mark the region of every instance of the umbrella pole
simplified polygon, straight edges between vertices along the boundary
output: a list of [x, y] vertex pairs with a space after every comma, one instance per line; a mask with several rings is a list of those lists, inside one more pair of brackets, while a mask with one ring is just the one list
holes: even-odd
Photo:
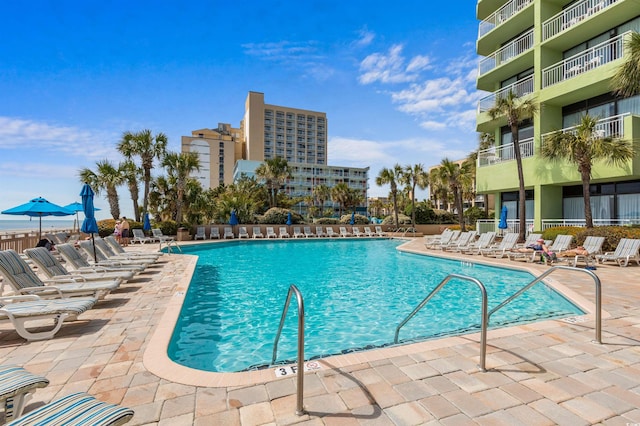
[[91, 238], [93, 246], [94, 257], [94, 261], [97, 265], [97, 256], [95, 244], [94, 235], [95, 234], [91, 233]]
[[42, 217], [43, 216], [39, 215], [39, 234], [38, 241], [42, 239], [41, 231], [42, 229], [42, 225], [41, 223]]

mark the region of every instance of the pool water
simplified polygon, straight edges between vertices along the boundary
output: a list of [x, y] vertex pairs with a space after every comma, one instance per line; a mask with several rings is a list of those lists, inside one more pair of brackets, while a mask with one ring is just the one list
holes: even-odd
[[[487, 287], [490, 310], [533, 279], [529, 273], [508, 269], [400, 252], [396, 248], [403, 241], [393, 240], [336, 239], [332, 240], [242, 241], [223, 244], [208, 244], [183, 247], [183, 252], [200, 256], [168, 349], [170, 358], [180, 364], [197, 369], [216, 372], [234, 372], [264, 367], [271, 362], [274, 340], [290, 285], [295, 284], [303, 295], [305, 306], [305, 358], [309, 359], [390, 345], [393, 341], [396, 327], [448, 274], [456, 273], [477, 278]], [[464, 280], [451, 280], [400, 332], [400, 340], [404, 342], [479, 331], [481, 295], [476, 285]], [[584, 314], [580, 309], [542, 283], [538, 283], [514, 301], [492, 315], [489, 328], [507, 325]], [[278, 362], [295, 361], [297, 338], [297, 304], [293, 297], [278, 348]]]

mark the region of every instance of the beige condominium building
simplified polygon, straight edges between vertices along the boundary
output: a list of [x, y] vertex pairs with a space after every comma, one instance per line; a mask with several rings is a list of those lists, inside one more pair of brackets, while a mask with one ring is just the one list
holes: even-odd
[[[293, 176], [285, 185], [285, 192], [292, 197], [302, 197], [311, 195], [314, 187], [321, 184], [332, 187], [339, 183], [345, 183], [351, 188], [361, 191], [363, 200], [367, 199], [369, 168], [359, 168], [327, 165], [328, 149], [327, 145], [328, 129], [326, 113], [289, 107], [265, 104], [263, 93], [249, 92], [245, 102], [245, 112], [238, 128], [232, 128], [230, 124], [219, 124], [217, 129], [206, 129], [194, 130], [191, 136], [182, 136], [182, 150], [196, 152], [200, 154], [201, 170], [194, 175], [206, 189], [232, 183], [242, 175], [253, 176], [256, 168], [265, 160], [277, 158], [285, 159], [293, 171]], [[301, 204], [295, 208], [302, 213], [306, 213], [306, 206]], [[324, 208], [332, 206], [330, 200]]]

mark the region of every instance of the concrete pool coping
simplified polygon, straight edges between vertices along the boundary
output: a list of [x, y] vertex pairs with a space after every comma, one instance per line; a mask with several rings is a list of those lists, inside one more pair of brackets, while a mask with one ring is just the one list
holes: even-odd
[[[197, 255], [183, 254], [190, 258], [182, 278], [176, 283], [174, 291], [143, 355], [143, 362], [146, 369], [163, 379], [190, 386], [220, 387], [245, 386], [271, 382], [282, 379], [275, 374], [281, 366], [246, 372], [208, 372], [187, 367], [174, 362], [168, 356], [167, 349], [197, 262]], [[480, 354], [480, 332], [463, 335], [440, 338], [420, 342], [331, 356], [313, 361], [322, 369], [341, 368], [406, 355], [418, 354], [426, 351], [452, 347], [472, 341], [478, 343], [478, 354], [471, 359], [478, 363]], [[565, 319], [554, 319], [490, 330], [487, 334], [487, 353], [490, 349], [491, 339], [518, 335], [534, 330], [542, 330], [557, 325], [559, 321], [565, 321], [569, 323], [593, 321], [595, 314], [595, 304], [552, 278], [547, 278], [544, 282], [582, 309], [587, 314]], [[522, 264], [515, 267], [509, 266], [480, 257], [467, 255], [463, 258], [467, 262], [528, 272], [535, 277], [539, 275], [539, 271]], [[450, 254], [422, 251], [411, 246], [416, 240], [409, 240], [396, 249], [408, 253], [452, 259]], [[609, 313], [602, 311], [602, 319], [607, 318]], [[225, 240], [213, 243], [225, 244]], [[488, 361], [487, 368], [491, 367]]]

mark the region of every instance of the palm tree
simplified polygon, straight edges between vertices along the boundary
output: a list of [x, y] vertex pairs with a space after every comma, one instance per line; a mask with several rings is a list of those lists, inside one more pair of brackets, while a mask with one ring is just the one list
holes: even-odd
[[324, 205], [331, 197], [331, 188], [323, 184], [321, 184], [313, 188], [313, 195], [318, 203], [320, 209], [320, 213], [323, 214], [324, 209]]
[[434, 208], [439, 209], [441, 204], [443, 203], [447, 204], [446, 209], [448, 209], [448, 189], [446, 185], [442, 182], [440, 175], [437, 173], [430, 173], [429, 178], [430, 193], [434, 206]]
[[258, 178], [264, 180], [270, 195], [269, 200], [269, 207], [277, 207], [278, 196], [278, 192], [284, 185], [287, 179], [291, 178], [292, 172], [286, 160], [277, 156], [276, 158], [266, 160], [256, 168], [255, 173]]
[[390, 192], [392, 200], [394, 212], [394, 217], [396, 228], [399, 224], [398, 211], [398, 182], [402, 179], [403, 169], [399, 164], [395, 164], [392, 169], [386, 168], [381, 169], [376, 179], [376, 185], [381, 186], [389, 183], [390, 188]]
[[380, 217], [381, 212], [384, 207], [385, 207], [383, 202], [379, 199], [378, 198], [371, 200], [369, 207], [374, 212], [373, 216], [378, 217]]
[[130, 160], [127, 160], [121, 163], [119, 168], [123, 175], [124, 182], [126, 181], [131, 197], [133, 204], [133, 209], [136, 222], [140, 222], [140, 211], [138, 203], [139, 192], [138, 181], [139, 178], [142, 174], [142, 170], [136, 166], [134, 162]]
[[331, 190], [331, 198], [333, 202], [339, 205], [339, 216], [342, 216], [343, 210], [347, 205], [349, 201], [350, 189], [346, 183], [342, 182], [335, 185]]
[[120, 214], [119, 199], [117, 191], [117, 187], [123, 183], [123, 176], [119, 168], [115, 167], [110, 161], [105, 159], [96, 163], [96, 170], [95, 172], [85, 167], [79, 171], [79, 175], [81, 182], [89, 183], [98, 196], [101, 191], [105, 190], [107, 194], [107, 198], [110, 208], [110, 212], [114, 220], [120, 218]]
[[496, 97], [496, 104], [486, 112], [492, 119], [496, 119], [502, 116], [506, 116], [508, 125], [511, 131], [514, 155], [516, 162], [519, 184], [519, 241], [525, 241], [526, 223], [526, 199], [525, 186], [519, 140], [519, 127], [524, 121], [532, 118], [538, 112], [538, 107], [532, 98], [524, 99], [519, 98], [511, 89], [506, 96], [502, 96]]
[[640, 33], [634, 31], [626, 44], [626, 50], [628, 53], [624, 62], [618, 69], [611, 80], [611, 84], [614, 92], [618, 95], [624, 97], [634, 96], [640, 92]]
[[411, 205], [412, 227], [415, 227], [415, 210], [416, 188], [419, 188], [423, 190], [428, 186], [429, 180], [429, 176], [428, 172], [424, 170], [424, 166], [421, 164], [416, 164], [412, 166], [410, 165], [405, 166], [402, 177], [402, 182], [406, 185], [411, 197]]
[[567, 161], [576, 165], [580, 174], [582, 182], [586, 228], [593, 228], [593, 222], [589, 191], [592, 167], [593, 161], [604, 161], [611, 166], [623, 166], [634, 157], [634, 150], [630, 143], [619, 138], [604, 137], [598, 136], [595, 130], [597, 119], [586, 114], [582, 117], [581, 122], [576, 128], [574, 132], [567, 132], [557, 131], [544, 138], [541, 148], [541, 156], [552, 161]]
[[171, 178], [175, 179], [176, 191], [176, 222], [181, 223], [182, 221], [184, 194], [186, 187], [188, 178], [190, 173], [200, 169], [199, 153], [191, 152], [183, 152], [179, 153], [169, 152], [165, 156], [162, 162], [163, 167], [167, 168], [168, 173]]
[[159, 176], [151, 181], [149, 197], [149, 210], [156, 220], [166, 221], [173, 219], [173, 214], [176, 210], [176, 205], [175, 201], [177, 197], [175, 189], [166, 176]]
[[466, 230], [464, 219], [463, 202], [463, 189], [472, 179], [470, 163], [465, 161], [461, 165], [444, 158], [439, 166], [433, 173], [437, 173], [442, 183], [449, 188], [453, 195], [455, 207], [457, 212], [459, 223], [462, 231]]
[[136, 133], [125, 132], [117, 146], [118, 151], [122, 153], [127, 159], [131, 159], [135, 156], [139, 156], [141, 160], [141, 164], [143, 171], [144, 188], [143, 199], [143, 211], [146, 212], [148, 207], [148, 200], [150, 188], [151, 174], [154, 159], [162, 159], [165, 155], [168, 139], [164, 133], [157, 133], [154, 137], [150, 130], [146, 129]]
[[[475, 177], [476, 168], [479, 152], [486, 150], [495, 145], [495, 138], [493, 134], [484, 132], [480, 134], [478, 148], [470, 153], [467, 158], [467, 161], [471, 162], [473, 168], [472, 173]], [[489, 206], [488, 194], [483, 194], [483, 199], [485, 215], [487, 212], [488, 214]]]

